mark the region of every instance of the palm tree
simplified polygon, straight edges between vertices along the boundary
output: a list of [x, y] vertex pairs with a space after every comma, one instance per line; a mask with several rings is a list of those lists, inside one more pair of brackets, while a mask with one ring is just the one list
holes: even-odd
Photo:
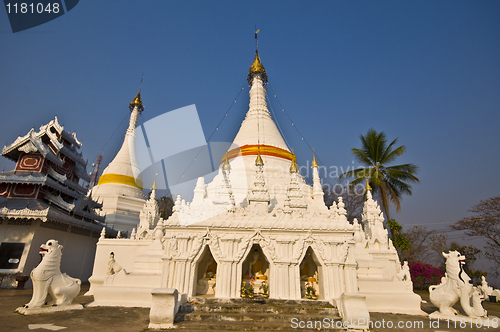
[[350, 184], [355, 187], [357, 184], [367, 182], [372, 189], [373, 195], [379, 199], [383, 211], [389, 221], [389, 205], [391, 201], [394, 205], [398, 213], [401, 209], [400, 200], [403, 194], [412, 195], [410, 183], [420, 183], [420, 180], [415, 176], [419, 168], [413, 164], [406, 164], [394, 166], [387, 166], [398, 157], [402, 155], [406, 150], [405, 146], [394, 148], [397, 142], [397, 138], [388, 145], [385, 133], [383, 132], [378, 133], [374, 130], [370, 129], [365, 136], [360, 135], [362, 145], [362, 149], [353, 148], [351, 150], [357, 160], [367, 168], [351, 170], [340, 175], [340, 178], [345, 177], [351, 177], [355, 179]]

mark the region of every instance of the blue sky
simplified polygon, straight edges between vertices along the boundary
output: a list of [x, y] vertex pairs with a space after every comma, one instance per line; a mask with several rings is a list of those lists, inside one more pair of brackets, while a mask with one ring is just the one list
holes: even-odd
[[[0, 75], [1, 107], [0, 142], [10, 144], [19, 136], [48, 122], [56, 115], [67, 130], [75, 131], [83, 143], [82, 152], [90, 165], [102, 148], [106, 164], [116, 152], [128, 124], [128, 104], [136, 95], [143, 72], [142, 95], [145, 109], [139, 121], [144, 122], [168, 111], [195, 103], [206, 138], [210, 135], [240, 90], [245, 87], [212, 141], [232, 141], [248, 107], [247, 73], [254, 56], [254, 25], [259, 29], [259, 54], [269, 76], [270, 85], [294, 122], [325, 166], [343, 168], [354, 165], [350, 149], [360, 146], [359, 135], [373, 128], [407, 146], [407, 153], [397, 162], [418, 164], [421, 184], [414, 186], [414, 195], [403, 199], [402, 213], [392, 215], [404, 225], [427, 223], [438, 230], [467, 215], [467, 210], [479, 201], [499, 194], [500, 129], [500, 1], [332, 1], [316, 2], [294, 1], [101, 1], [83, 0], [70, 12], [46, 24], [15, 34], [11, 32], [5, 10], [0, 10], [0, 36], [2, 44]], [[313, 156], [282, 111], [275, 97], [270, 95], [271, 104], [277, 114], [277, 120], [291, 145], [296, 149], [299, 164], [305, 164]], [[0, 170], [12, 170], [13, 164], [0, 157]]]

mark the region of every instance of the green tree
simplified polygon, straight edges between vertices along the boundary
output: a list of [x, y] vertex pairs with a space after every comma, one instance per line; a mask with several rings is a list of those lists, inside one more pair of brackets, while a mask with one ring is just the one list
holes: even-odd
[[409, 250], [411, 248], [411, 244], [407, 238], [403, 233], [402, 231], [402, 227], [399, 222], [393, 219], [389, 219], [391, 220], [388, 220], [387, 224], [390, 230], [391, 235], [391, 239], [395, 248], [397, 249], [401, 257], [401, 252], [405, 250]]
[[371, 128], [366, 135], [360, 135], [362, 145], [361, 149], [353, 148], [351, 150], [357, 160], [366, 167], [353, 170], [341, 174], [339, 178], [346, 177], [350, 177], [355, 179], [351, 182], [352, 186], [368, 181], [373, 193], [374, 197], [377, 197], [388, 220], [390, 219], [389, 210], [389, 205], [391, 201], [394, 205], [398, 213], [401, 209], [400, 201], [403, 194], [412, 195], [410, 183], [420, 183], [420, 180], [415, 176], [419, 168], [413, 164], [406, 164], [391, 166], [388, 165], [393, 162], [405, 152], [406, 146], [400, 146], [395, 148], [398, 138], [394, 140], [388, 145], [385, 132], [378, 133]]
[[175, 205], [173, 200], [172, 197], [168, 196], [164, 196], [159, 199], [157, 199], [157, 200], [159, 207], [160, 217], [166, 220], [172, 215], [173, 211], [173, 206]]
[[454, 224], [450, 226], [453, 230], [464, 230], [466, 235], [471, 237], [478, 236], [485, 238], [484, 255], [489, 259], [495, 262], [497, 269], [500, 264], [500, 195], [486, 200], [482, 200], [479, 204], [473, 206], [469, 212], [476, 214], [473, 216], [464, 218], [458, 221]]
[[433, 253], [430, 247], [430, 238], [433, 234], [433, 231], [428, 231], [426, 227], [418, 225], [403, 231], [403, 234], [410, 243], [410, 247], [402, 251], [402, 255], [399, 256], [402, 261], [418, 261], [429, 264], [431, 263], [430, 259]]

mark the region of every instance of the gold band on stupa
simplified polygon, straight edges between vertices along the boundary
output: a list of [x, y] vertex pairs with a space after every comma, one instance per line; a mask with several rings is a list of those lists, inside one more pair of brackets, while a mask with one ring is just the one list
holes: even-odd
[[283, 149], [272, 146], [266, 145], [244, 145], [244, 146], [230, 150], [222, 157], [221, 162], [222, 164], [225, 160], [227, 156], [228, 159], [232, 159], [238, 156], [254, 155], [257, 156], [258, 154], [263, 155], [276, 157], [289, 160], [291, 161], [293, 156], [290, 152]]
[[98, 185], [107, 184], [121, 184], [130, 186], [135, 187], [142, 190], [143, 189], [143, 185], [142, 181], [133, 177], [125, 175], [110, 173], [112, 174], [104, 174], [99, 178]]

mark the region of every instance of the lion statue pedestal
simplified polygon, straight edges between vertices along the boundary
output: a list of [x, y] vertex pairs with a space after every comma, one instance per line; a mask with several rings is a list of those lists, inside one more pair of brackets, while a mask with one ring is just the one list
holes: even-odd
[[[79, 294], [81, 282], [78, 278], [74, 278], [60, 272], [60, 264], [63, 246], [59, 245], [58, 241], [52, 239], [41, 245], [40, 252], [42, 256], [42, 260], [39, 265], [32, 270], [31, 275], [33, 286], [33, 293], [31, 301], [23, 306], [16, 309], [17, 312], [25, 315], [67, 310], [83, 309], [82, 304], [72, 304], [73, 299]], [[48, 294], [53, 298], [50, 302], [46, 303], [46, 298]]]

